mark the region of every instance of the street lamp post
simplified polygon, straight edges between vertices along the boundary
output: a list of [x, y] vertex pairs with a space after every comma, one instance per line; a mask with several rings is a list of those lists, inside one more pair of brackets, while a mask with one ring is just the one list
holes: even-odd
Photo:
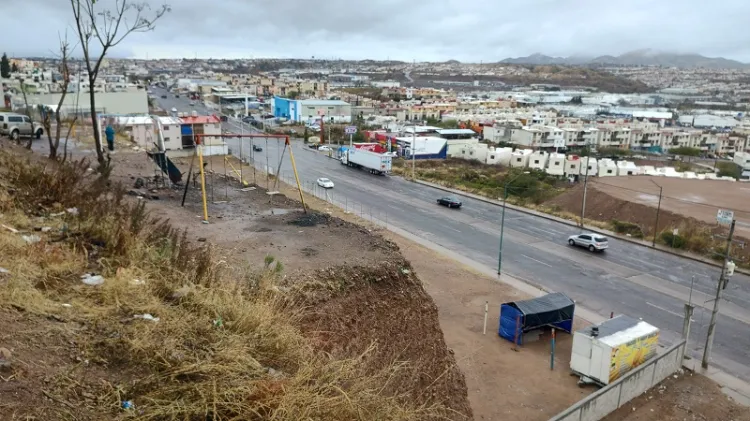
[[503, 193], [503, 200], [501, 220], [501, 228], [499, 244], [498, 269], [497, 272], [499, 276], [501, 274], [502, 264], [503, 241], [504, 235], [504, 224], [505, 216], [506, 204], [508, 193], [508, 187], [512, 182], [516, 180], [520, 177], [525, 174], [529, 174], [529, 172], [525, 171], [504, 184]]
[[660, 190], [658, 203], [657, 207], [656, 218], [654, 229], [654, 232], [652, 242], [652, 247], [655, 247], [656, 238], [657, 238], [659, 218], [660, 214], [660, 208], [662, 199], [663, 187], [652, 180], [654, 179], [649, 178], [649, 182], [650, 181], [657, 186]]

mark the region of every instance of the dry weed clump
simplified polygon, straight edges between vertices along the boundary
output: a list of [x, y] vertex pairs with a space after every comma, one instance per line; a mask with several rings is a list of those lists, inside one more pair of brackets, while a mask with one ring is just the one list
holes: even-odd
[[[96, 176], [85, 161], [41, 166], [19, 161], [0, 152], [0, 223], [20, 232], [0, 228], [0, 266], [10, 273], [0, 279], [0, 309], [75, 322], [86, 361], [105, 373], [103, 398], [94, 403], [81, 403], [101, 419], [174, 420], [413, 420], [433, 418], [439, 408], [404, 404], [408, 399], [383, 392], [400, 367], [392, 364], [375, 373], [363, 363], [368, 353], [349, 360], [338, 360], [313, 348], [298, 329], [299, 309], [273, 284], [283, 266], [268, 261], [243, 279], [235, 274], [210, 247], [192, 245], [184, 232], [177, 232], [166, 222], [150, 218], [142, 203], [125, 201], [122, 188]], [[95, 287], [81, 282], [80, 275], [91, 272], [104, 276], [104, 283]], [[28, 243], [20, 235], [34, 233], [39, 241]], [[133, 402], [134, 409], [122, 409], [122, 402]], [[67, 388], [61, 383], [56, 389], [65, 394]], [[77, 400], [71, 395], [63, 409]], [[51, 228], [43, 231], [33, 231], [38, 225]]]

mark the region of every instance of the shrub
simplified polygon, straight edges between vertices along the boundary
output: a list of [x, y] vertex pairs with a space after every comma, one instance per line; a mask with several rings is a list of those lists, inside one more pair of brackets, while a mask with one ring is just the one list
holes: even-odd
[[628, 234], [636, 238], [644, 238], [644, 233], [641, 227], [637, 224], [625, 221], [621, 221], [614, 219], [610, 221], [614, 231], [620, 234]]
[[687, 242], [685, 238], [679, 235], [675, 235], [672, 231], [666, 231], [661, 233], [661, 239], [663, 243], [673, 248], [682, 249], [686, 248]]

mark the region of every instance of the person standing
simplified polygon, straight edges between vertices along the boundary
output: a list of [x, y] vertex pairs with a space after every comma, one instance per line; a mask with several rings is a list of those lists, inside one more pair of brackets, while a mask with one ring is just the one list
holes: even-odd
[[109, 151], [114, 151], [114, 145], [115, 131], [111, 124], [108, 124], [105, 130], [106, 141], [107, 141]]

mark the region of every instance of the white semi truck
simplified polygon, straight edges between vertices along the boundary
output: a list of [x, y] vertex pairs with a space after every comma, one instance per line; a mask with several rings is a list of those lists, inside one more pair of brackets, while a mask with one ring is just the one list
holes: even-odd
[[391, 172], [392, 166], [392, 156], [355, 148], [349, 148], [343, 152], [340, 160], [341, 164], [356, 168], [362, 168], [367, 169], [371, 173], [379, 175], [385, 175]]

